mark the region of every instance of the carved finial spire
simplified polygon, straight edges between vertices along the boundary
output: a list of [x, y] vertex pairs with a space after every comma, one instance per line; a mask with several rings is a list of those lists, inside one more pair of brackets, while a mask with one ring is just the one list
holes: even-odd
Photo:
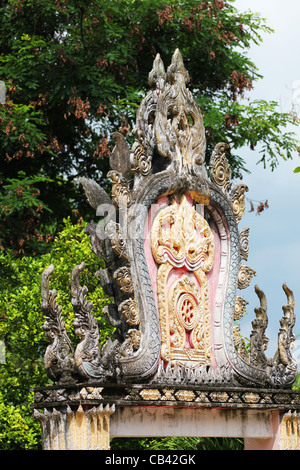
[[88, 290], [86, 286], [81, 287], [79, 281], [80, 274], [81, 274], [85, 267], [85, 263], [83, 262], [74, 268], [71, 275], [71, 302], [75, 312], [75, 319], [73, 323], [76, 335], [82, 340], [77, 346], [75, 352], [75, 356], [76, 366], [84, 376], [89, 377], [85, 369], [85, 362], [89, 362], [89, 367], [98, 365], [100, 361], [99, 334], [97, 321], [94, 317], [92, 310], [94, 305], [86, 300]]
[[186, 174], [203, 176], [202, 167], [205, 157], [206, 142], [205, 137], [205, 131], [201, 111], [191, 92], [185, 87], [189, 80], [189, 75], [184, 66], [181, 54], [177, 48], [173, 55], [171, 64], [167, 70], [167, 80], [164, 89], [160, 95], [157, 103], [154, 127], [158, 153], [163, 157], [167, 158], [171, 161], [171, 165], [177, 174]]
[[280, 362], [286, 366], [291, 366], [294, 362], [291, 352], [292, 347], [294, 342], [296, 338], [293, 332], [293, 328], [295, 324], [295, 310], [294, 312], [295, 305], [294, 294], [284, 282], [283, 289], [287, 297], [288, 305], [285, 305], [281, 308], [283, 309], [284, 315], [280, 321], [280, 326], [278, 342], [278, 350]]
[[266, 297], [263, 291], [255, 284], [255, 291], [260, 301], [260, 307], [255, 308], [256, 319], [252, 323], [253, 329], [250, 338], [250, 363], [256, 366], [265, 368], [267, 365], [267, 359], [264, 353], [267, 347], [268, 343], [268, 338], [264, 335], [268, 324], [267, 309], [267, 302]]
[[183, 79], [184, 83], [187, 84], [190, 82], [190, 76], [184, 65], [183, 59], [179, 49], [177, 48], [173, 54], [171, 63], [167, 70], [167, 80], [173, 83], [177, 80]]
[[56, 290], [49, 290], [49, 280], [54, 271], [54, 265], [52, 264], [42, 273], [41, 286], [41, 292], [42, 300], [41, 307], [45, 315], [45, 320], [43, 327], [46, 336], [52, 343], [47, 347], [44, 358], [44, 364], [47, 375], [54, 381], [65, 382], [73, 382], [71, 375], [74, 371], [73, 349], [65, 328], [65, 324], [62, 318], [62, 307], [56, 303], [56, 298], [57, 294]]
[[293, 357], [291, 352], [296, 338], [293, 332], [293, 330], [295, 323], [295, 315], [294, 308], [295, 306], [294, 295], [290, 288], [284, 283], [283, 285], [283, 289], [287, 297], [288, 303], [289, 304], [282, 307], [284, 314], [280, 322], [280, 328], [278, 336], [278, 348], [273, 361], [270, 361], [270, 379], [273, 386], [283, 385], [284, 386], [289, 386], [294, 383], [297, 373], [297, 363]]
[[151, 89], [141, 103], [136, 116], [136, 126], [133, 130], [133, 134], [135, 137], [135, 141], [132, 147], [130, 155], [131, 170], [135, 176], [135, 181], [134, 185], [138, 186], [142, 179], [152, 173], [152, 159], [156, 144], [154, 132], [154, 125], [156, 113], [157, 101], [165, 85], [166, 75], [164, 65], [159, 54], [158, 53], [153, 63], [153, 67], [149, 74], [149, 78], [148, 81]]
[[166, 78], [166, 74], [164, 65], [162, 59], [161, 60], [160, 54], [157, 54], [155, 59], [153, 63], [153, 67], [149, 74], [148, 82], [151, 88], [162, 88]]
[[[195, 175], [207, 181], [207, 174], [204, 165], [206, 145], [205, 132], [201, 110], [192, 94], [186, 87], [190, 80], [190, 76], [185, 67], [180, 51], [176, 49], [172, 57], [172, 61], [166, 72], [164, 65], [158, 53], [155, 59], [149, 77], [150, 90], [140, 105], [137, 115], [136, 126], [133, 132], [135, 140], [131, 153], [131, 168], [135, 176], [134, 187], [138, 186], [144, 177], [152, 173], [156, 173], [171, 168], [179, 175]], [[152, 160], [155, 155], [155, 169]], [[209, 193], [206, 187], [204, 192]]]

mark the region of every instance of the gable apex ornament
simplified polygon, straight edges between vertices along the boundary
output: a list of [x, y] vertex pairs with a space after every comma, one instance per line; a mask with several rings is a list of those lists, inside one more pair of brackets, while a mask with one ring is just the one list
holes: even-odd
[[[228, 143], [216, 143], [207, 169], [205, 165], [206, 141], [202, 113], [188, 85], [190, 79], [179, 50], [175, 50], [169, 67], [165, 69], [161, 58], [158, 54], [149, 75], [149, 89], [137, 112], [133, 144], [131, 149], [122, 134], [115, 134], [116, 145], [111, 156], [111, 170], [108, 175], [112, 182], [112, 198], [95, 182], [85, 178], [80, 179], [92, 208], [111, 205], [110, 217], [105, 218], [105, 227], [91, 221], [86, 228], [95, 255], [107, 265], [96, 273], [104, 291], [114, 299], [102, 310], [117, 331], [114, 336], [100, 349], [98, 325], [93, 315], [92, 304], [87, 301], [87, 289], [80, 286], [80, 274], [85, 268], [84, 264], [75, 267], [71, 277], [72, 294], [71, 300], [75, 313], [74, 327], [80, 342], [73, 348], [67, 334], [61, 309], [55, 302], [56, 292], [49, 290], [49, 283], [54, 267], [47, 268], [42, 278], [42, 309], [46, 317], [44, 331], [51, 342], [45, 356], [46, 373], [59, 385], [69, 380], [80, 382], [93, 381], [98, 384], [141, 384], [147, 388], [135, 392], [139, 400], [166, 400], [167, 395], [173, 401], [185, 396], [188, 401], [199, 400], [201, 395], [187, 389], [191, 386], [236, 387], [254, 387], [258, 389], [291, 388], [296, 378], [297, 366], [291, 352], [294, 341], [295, 307], [293, 292], [284, 284], [283, 288], [289, 302], [284, 307], [278, 338], [278, 349], [274, 358], [266, 358], [268, 340], [265, 334], [268, 322], [266, 296], [259, 287], [254, 287], [261, 305], [256, 308], [249, 348], [239, 336], [239, 326], [248, 303], [237, 293], [250, 285], [257, 272], [241, 263], [249, 258], [249, 229], [240, 227], [245, 210], [245, 194], [249, 188], [243, 183], [232, 187], [231, 170], [227, 159]], [[186, 387], [173, 393], [163, 386]], [[230, 394], [224, 392], [223, 401], [229, 399]], [[214, 400], [221, 395], [214, 392]]]

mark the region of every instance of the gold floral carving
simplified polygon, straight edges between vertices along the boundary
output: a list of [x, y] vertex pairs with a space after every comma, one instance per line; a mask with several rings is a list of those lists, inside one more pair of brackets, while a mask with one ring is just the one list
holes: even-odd
[[256, 393], [250, 392], [243, 394], [243, 399], [246, 403], [253, 404], [259, 403], [260, 399], [260, 395]]
[[244, 214], [245, 210], [245, 192], [248, 192], [248, 188], [245, 184], [241, 183], [241, 184], [236, 185], [233, 189], [230, 194], [230, 199], [234, 214], [235, 215], [237, 224], [240, 222]]
[[179, 268], [185, 266], [190, 270], [194, 271], [200, 268], [206, 273], [210, 271], [212, 267], [214, 258], [214, 237], [207, 222], [189, 203], [185, 195], [181, 199], [179, 205], [176, 200], [169, 206], [159, 212], [153, 224], [151, 232], [151, 241], [152, 253], [156, 262], [162, 264], [169, 260], [172, 265]]
[[229, 395], [225, 392], [212, 392], [210, 395], [211, 400], [214, 402], [226, 403], [228, 401], [229, 397]]
[[127, 293], [133, 293], [134, 290], [132, 281], [130, 268], [127, 266], [118, 269], [114, 274], [114, 279], [116, 279], [118, 284], [119, 285], [122, 292]]
[[234, 320], [239, 320], [244, 316], [246, 307], [249, 303], [243, 298], [238, 296], [236, 299], [235, 309], [234, 314]]
[[249, 252], [249, 234], [250, 228], [244, 228], [246, 229], [241, 230], [239, 234], [240, 244], [240, 259], [242, 259], [246, 261], [248, 260]]
[[[161, 356], [164, 361], [173, 363], [177, 361], [181, 363], [193, 361], [204, 364], [211, 363], [210, 332], [209, 291], [206, 274], [212, 268], [214, 257], [214, 237], [206, 220], [199, 214], [188, 200], [186, 196], [182, 196], [180, 203], [174, 200], [172, 204], [159, 212], [154, 221], [151, 232], [151, 241], [152, 253], [156, 262], [160, 265], [157, 276], [158, 302], [161, 333]], [[169, 287], [167, 283], [171, 271], [182, 267], [186, 267], [186, 274], [178, 276]]]
[[135, 137], [135, 141], [132, 148], [131, 155], [131, 159], [132, 171], [136, 174], [146, 176], [150, 173], [152, 165], [151, 153], [149, 156], [147, 151], [145, 142], [144, 135], [140, 129], [135, 128], [133, 132]]
[[[211, 357], [210, 346], [210, 330], [209, 297], [208, 289], [205, 289], [204, 298], [202, 301], [199, 289], [195, 282], [191, 280], [186, 276], [182, 276], [174, 284], [168, 296], [169, 325], [170, 329], [170, 347], [172, 350], [172, 359], [180, 361], [195, 361], [208, 363]], [[206, 288], [205, 277], [200, 271], [195, 271], [195, 275], [201, 285]], [[187, 337], [189, 337], [190, 348], [186, 348]]]
[[250, 358], [249, 357], [249, 353], [246, 348], [245, 341], [242, 337], [241, 339], [237, 349], [238, 355], [242, 358], [244, 362], [249, 363]]
[[240, 340], [241, 336], [240, 335], [240, 329], [239, 325], [234, 325], [233, 328], [233, 338], [235, 347], [238, 347]]
[[140, 346], [141, 338], [141, 333], [140, 331], [135, 329], [132, 329], [128, 331], [129, 336], [132, 343], [133, 348], [134, 350], [138, 350]]
[[210, 177], [211, 181], [217, 185], [225, 195], [230, 188], [231, 170], [230, 166], [226, 157], [226, 151], [230, 148], [228, 144], [224, 143], [219, 143], [215, 147], [210, 160]]
[[120, 224], [113, 221], [109, 221], [107, 225], [106, 224], [105, 232], [108, 237], [110, 240], [113, 250], [119, 257], [123, 257], [127, 259], [126, 244], [126, 238], [122, 228]]
[[238, 288], [241, 289], [246, 289], [250, 284], [253, 277], [254, 276], [256, 276], [256, 271], [249, 267], [244, 265], [241, 265], [239, 270], [238, 277]]
[[128, 332], [127, 337], [120, 348], [120, 352], [122, 356], [126, 356], [128, 357], [133, 355], [133, 353], [139, 349], [141, 340], [141, 333], [139, 330], [135, 329], [129, 329]]
[[140, 321], [136, 301], [130, 298], [124, 301], [120, 304], [119, 309], [124, 316], [127, 322], [130, 326], [135, 326], [139, 325]]

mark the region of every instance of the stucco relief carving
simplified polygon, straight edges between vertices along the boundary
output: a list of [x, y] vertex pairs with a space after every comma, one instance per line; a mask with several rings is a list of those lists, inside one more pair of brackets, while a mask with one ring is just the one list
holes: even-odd
[[249, 236], [250, 228], [244, 228], [246, 229], [242, 229], [239, 234], [240, 240], [240, 258], [246, 261], [248, 260], [249, 252]]
[[237, 224], [240, 222], [245, 212], [245, 192], [248, 192], [248, 187], [243, 183], [236, 185], [232, 190], [230, 194], [230, 199], [231, 203], [236, 219]]
[[[201, 110], [188, 87], [189, 75], [184, 66], [180, 53], [177, 49], [167, 70], [158, 54], [149, 75], [150, 90], [142, 101], [137, 114], [132, 148], [119, 132], [111, 135], [117, 141], [110, 158], [111, 171], [106, 175], [112, 182], [111, 197], [98, 183], [83, 177], [79, 178], [89, 203], [99, 217], [98, 207], [102, 206], [104, 219], [96, 223], [92, 220], [86, 227], [95, 256], [95, 276], [110, 299], [102, 311], [114, 328], [113, 336], [101, 347], [97, 319], [93, 313], [93, 306], [87, 299], [88, 289], [79, 282], [84, 263], [74, 267], [71, 277], [71, 303], [75, 313], [73, 327], [79, 339], [74, 349], [68, 336], [61, 308], [56, 302], [56, 290], [49, 290], [49, 280], [54, 270], [53, 264], [43, 272], [41, 284], [42, 308], [45, 316], [44, 331], [50, 342], [44, 358], [46, 372], [54, 384], [35, 391], [35, 417], [42, 422], [44, 448], [76, 448], [83, 443], [86, 448], [109, 449], [109, 418], [117, 405], [210, 408], [245, 408], [254, 407], [288, 411], [292, 407], [300, 408], [300, 393], [283, 389], [291, 388], [297, 376], [297, 364], [291, 353], [294, 341], [295, 305], [293, 292], [284, 284], [283, 288], [287, 298], [280, 324], [277, 350], [273, 359], [265, 356], [268, 340], [265, 334], [268, 322], [266, 296], [260, 288], [254, 287], [261, 303], [256, 309], [250, 339], [243, 339], [239, 323], [244, 315], [247, 301], [237, 295], [237, 289], [246, 289], [257, 272], [240, 263], [249, 259], [249, 229], [238, 228], [245, 211], [245, 193], [249, 190], [243, 182], [231, 189], [231, 169], [225, 154], [231, 154], [227, 143], [216, 144], [209, 163], [209, 178], [204, 163], [206, 150], [205, 133]], [[288, 414], [284, 419], [282, 438], [290, 446], [289, 435], [299, 424], [299, 416]], [[45, 407], [44, 415], [36, 410]]]
[[204, 164], [206, 143], [202, 114], [197, 103], [189, 89], [185, 86], [190, 82], [190, 77], [185, 67], [178, 48], [173, 55], [171, 65], [168, 67], [166, 76], [167, 80], [159, 97], [157, 105], [157, 113], [154, 128], [158, 151], [162, 156], [171, 160], [174, 169], [178, 172], [193, 173], [195, 174], [202, 170], [202, 164]]
[[231, 181], [231, 170], [230, 166], [226, 157], [226, 151], [230, 148], [229, 144], [225, 143], [218, 143], [215, 147], [210, 160], [210, 173], [209, 173], [211, 181], [221, 188], [222, 192], [227, 193], [231, 186], [230, 179]]
[[239, 320], [243, 317], [246, 312], [246, 305], [248, 305], [248, 301], [247, 301], [243, 298], [239, 296], [236, 299], [235, 310], [234, 315], [234, 319], [235, 321]]
[[116, 279], [118, 284], [119, 285], [122, 292], [131, 294], [134, 291], [130, 268], [128, 266], [124, 266], [115, 271], [114, 275], [114, 279]]
[[[159, 266], [157, 276], [158, 299], [161, 333], [161, 356], [164, 361], [178, 362], [193, 361], [209, 364], [211, 360], [210, 339], [209, 293], [206, 275], [212, 268], [214, 257], [214, 236], [207, 222], [195, 209], [184, 194], [179, 203], [174, 199], [173, 204], [160, 211], [154, 220], [151, 231], [151, 244], [153, 257]], [[175, 272], [177, 278], [171, 285], [167, 284], [170, 273]], [[184, 267], [186, 274], [182, 275], [179, 269]], [[188, 278], [188, 272], [192, 274]]]
[[131, 326], [135, 326], [139, 325], [140, 321], [136, 302], [131, 298], [122, 302], [119, 307], [119, 311], [123, 314], [126, 319], [127, 323]]
[[250, 284], [253, 277], [254, 276], [256, 276], [256, 271], [249, 267], [241, 264], [239, 271], [238, 278], [238, 288], [242, 290], [242, 289], [246, 289]]
[[151, 231], [151, 244], [153, 256], [159, 265], [169, 260], [172, 265], [178, 268], [184, 266], [189, 270], [194, 271], [200, 268], [205, 272], [209, 272], [212, 268], [214, 257], [214, 237], [207, 222], [195, 209], [188, 201], [185, 195], [181, 199], [179, 204], [174, 198], [172, 205], [160, 211], [153, 224]]
[[[49, 291], [49, 279], [55, 267], [51, 265], [42, 276], [42, 309], [46, 318], [44, 329], [50, 343], [45, 355], [45, 368], [50, 378], [57, 382], [92, 379], [107, 381], [141, 382], [158, 380], [163, 383], [256, 385], [260, 387], [291, 387], [298, 371], [291, 353], [294, 338], [293, 329], [295, 321], [293, 292], [284, 284], [284, 290], [288, 299], [280, 325], [277, 353], [273, 359], [267, 359], [263, 354], [266, 344], [264, 332], [267, 319], [265, 297], [261, 294], [261, 306], [257, 309], [250, 346], [241, 338], [239, 327], [233, 323], [242, 319], [247, 302], [237, 295], [237, 289], [246, 289], [257, 272], [240, 263], [247, 260], [249, 252], [249, 229], [237, 229], [245, 211], [245, 193], [249, 190], [243, 182], [231, 189], [231, 169], [226, 157], [230, 147], [225, 143], [216, 144], [209, 163], [209, 180], [204, 163], [206, 144], [201, 110], [188, 87], [189, 75], [184, 66], [180, 53], [177, 49], [167, 70], [158, 54], [149, 75], [150, 88], [139, 108], [133, 133], [135, 140], [131, 149], [124, 136], [118, 133], [111, 135], [117, 141], [110, 158], [111, 171], [106, 176], [112, 180], [112, 197], [96, 182], [83, 177], [79, 178], [90, 205], [96, 210], [103, 204], [110, 215], [97, 224], [91, 220], [86, 229], [95, 255], [105, 263], [105, 269], [97, 267], [97, 277], [105, 293], [113, 299], [102, 310], [116, 330], [115, 338], [111, 339], [100, 350], [98, 326], [86, 297], [87, 289], [79, 284], [80, 264], [72, 273], [72, 303], [76, 316], [74, 326], [80, 341], [74, 350], [68, 337], [60, 308], [56, 303], [56, 291]], [[153, 221], [149, 216], [152, 205], [164, 198], [164, 202]], [[196, 210], [194, 204], [203, 204], [202, 209]], [[149, 243], [145, 247], [145, 233]]]

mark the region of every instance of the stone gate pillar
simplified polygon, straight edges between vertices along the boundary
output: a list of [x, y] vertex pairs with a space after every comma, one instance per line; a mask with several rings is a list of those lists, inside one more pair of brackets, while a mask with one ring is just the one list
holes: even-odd
[[271, 438], [265, 439], [245, 438], [245, 450], [295, 450], [300, 450], [300, 413], [289, 411], [287, 413], [276, 411], [278, 412], [273, 412], [272, 420], [273, 434]]
[[104, 406], [102, 404], [98, 406], [90, 407], [79, 405], [75, 410], [69, 406], [60, 408], [59, 411], [55, 408], [45, 409], [43, 413], [34, 409], [34, 417], [41, 423], [43, 450], [110, 450], [110, 417], [115, 410], [114, 406]]

